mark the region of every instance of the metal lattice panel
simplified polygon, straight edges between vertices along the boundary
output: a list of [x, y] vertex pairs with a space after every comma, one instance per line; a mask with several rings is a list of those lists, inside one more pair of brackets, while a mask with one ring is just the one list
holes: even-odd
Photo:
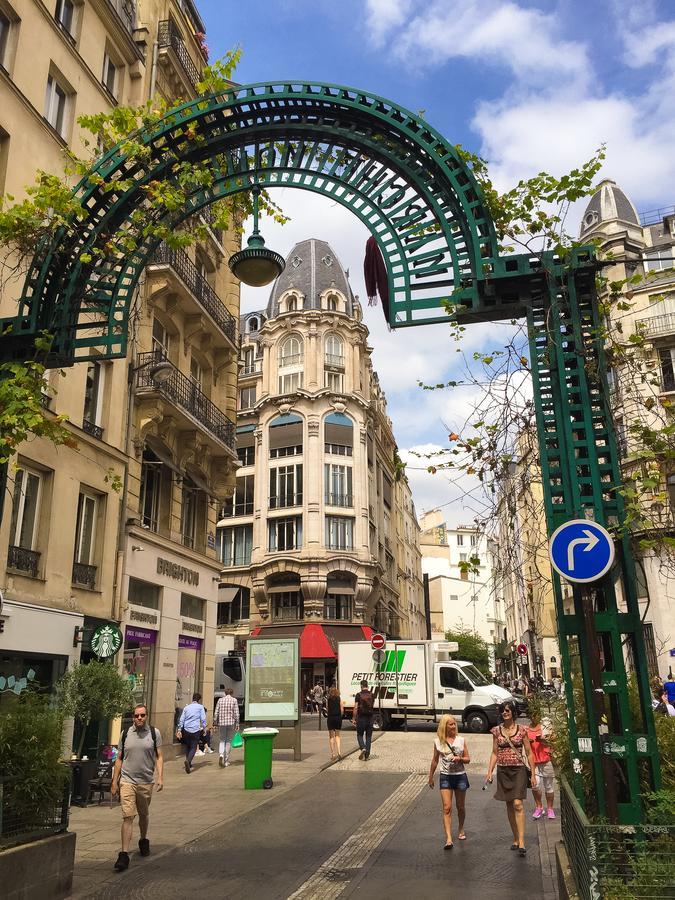
[[[197, 99], [172, 111], [159, 124], [138, 134], [138, 138], [150, 151], [149, 162], [127, 157], [119, 146], [103, 156], [75, 191], [86, 213], [82, 221], [39, 248], [28, 274], [18, 316], [1, 324], [13, 326], [14, 355], [19, 355], [40, 328], [55, 333], [54, 357], [61, 365], [96, 352], [109, 356], [125, 355], [128, 309], [135, 286], [153, 245], [141, 237], [142, 224], [134, 224], [129, 216], [144, 205], [144, 189], [152, 180], [171, 179], [171, 167], [178, 158], [208, 163], [214, 178], [208, 191], [197, 191], [172, 221], [173, 226], [215, 200], [249, 189], [254, 182], [268, 187], [291, 186], [317, 192], [350, 208], [377, 238], [387, 266], [390, 284], [390, 321], [394, 327], [446, 320], [445, 300], [461, 304], [465, 321], [511, 316], [521, 299], [515, 290], [504, 302], [489, 285], [496, 275], [523, 274], [530, 265], [524, 258], [509, 270], [498, 256], [494, 228], [473, 175], [453, 147], [417, 116], [381, 98], [330, 84], [248, 85], [223, 95]], [[120, 230], [126, 231], [138, 247], [123, 259], [106, 258], [87, 265], [80, 258]], [[195, 128], [198, 138], [188, 136], [187, 128]]]

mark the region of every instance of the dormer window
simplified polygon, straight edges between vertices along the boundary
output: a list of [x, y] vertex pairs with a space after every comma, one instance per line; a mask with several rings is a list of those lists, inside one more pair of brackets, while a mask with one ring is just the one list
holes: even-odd
[[294, 297], [287, 299], [286, 310], [289, 312], [297, 311], [297, 299]]
[[259, 329], [259, 321], [257, 317], [251, 317], [248, 321], [247, 326], [248, 324], [248, 332], [257, 332]]

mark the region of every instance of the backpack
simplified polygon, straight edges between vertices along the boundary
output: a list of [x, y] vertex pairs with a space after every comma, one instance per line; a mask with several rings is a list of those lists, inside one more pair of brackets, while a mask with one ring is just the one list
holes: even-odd
[[[119, 758], [122, 762], [124, 758], [125, 743], [128, 733], [130, 729], [128, 726], [122, 733], [121, 738], [121, 742], [120, 744], [121, 748]], [[155, 757], [158, 757], [158, 752], [156, 736], [156, 730], [153, 726], [149, 726], [153, 743], [155, 753]]]
[[368, 690], [359, 692], [358, 709], [359, 715], [368, 716], [372, 716], [374, 711], [374, 698], [372, 693]]

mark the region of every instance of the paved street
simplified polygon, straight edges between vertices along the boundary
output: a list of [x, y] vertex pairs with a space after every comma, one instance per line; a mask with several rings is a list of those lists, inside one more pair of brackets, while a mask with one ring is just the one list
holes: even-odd
[[[455, 850], [444, 852], [439, 792], [426, 786], [433, 732], [423, 727], [411, 733], [383, 733], [374, 743], [371, 759], [365, 764], [355, 754], [321, 772], [320, 765], [328, 760], [326, 733], [302, 733], [307, 753], [301, 764], [275, 759], [273, 791], [243, 792], [241, 762], [222, 772], [209, 760], [192, 776], [181, 776], [178, 762], [167, 765], [167, 790], [153, 801], [151, 831], [153, 854], [146, 860], [133, 853], [130, 871], [120, 875], [111, 871], [118, 843], [119, 808], [75, 810], [72, 827], [78, 831], [78, 859], [74, 897], [146, 897], [181, 898], [194, 893], [224, 898], [248, 896], [273, 900], [346, 897], [368, 894], [374, 897], [432, 897], [455, 886], [465, 898], [506, 898], [527, 895], [552, 900], [556, 897], [551, 866], [554, 841], [559, 837], [558, 823], [533, 822], [528, 799], [527, 834], [528, 857], [523, 860], [512, 853], [504, 806], [492, 800], [492, 791], [481, 791], [491, 740], [488, 736], [469, 736], [471, 789], [467, 801], [466, 843], [455, 840]], [[97, 838], [88, 826], [101, 817], [106, 819], [105, 835], [99, 830]], [[344, 734], [353, 745], [353, 731]], [[83, 852], [81, 838], [89, 847]]]

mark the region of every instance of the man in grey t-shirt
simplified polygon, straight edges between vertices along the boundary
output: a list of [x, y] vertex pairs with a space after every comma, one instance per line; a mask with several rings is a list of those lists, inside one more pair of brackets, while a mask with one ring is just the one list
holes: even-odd
[[114, 797], [119, 791], [123, 819], [121, 831], [122, 848], [114, 867], [118, 871], [123, 871], [129, 867], [129, 852], [134, 818], [138, 814], [140, 831], [139, 848], [141, 856], [147, 856], [151, 850], [147, 836], [149, 820], [149, 810], [156, 773], [157, 791], [163, 790], [163, 757], [161, 747], [162, 741], [160, 732], [147, 723], [147, 707], [141, 703], [133, 709], [134, 724], [122, 734], [118, 747], [118, 754], [114, 766], [111, 791]]

